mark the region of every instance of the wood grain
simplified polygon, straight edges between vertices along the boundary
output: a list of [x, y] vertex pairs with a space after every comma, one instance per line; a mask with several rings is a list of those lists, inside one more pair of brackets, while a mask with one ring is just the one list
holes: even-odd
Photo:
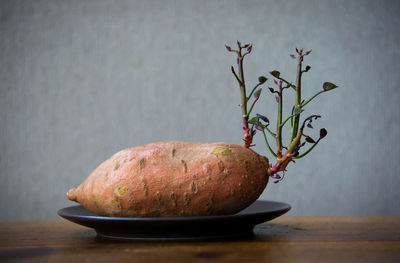
[[232, 241], [192, 242], [131, 242], [111, 241], [97, 238], [93, 230], [63, 220], [47, 221], [0, 222], [0, 262], [131, 262], [261, 262], [265, 261], [282, 262], [400, 262], [400, 217], [378, 216], [380, 217], [282, 217], [256, 227], [254, 237], [249, 239]]

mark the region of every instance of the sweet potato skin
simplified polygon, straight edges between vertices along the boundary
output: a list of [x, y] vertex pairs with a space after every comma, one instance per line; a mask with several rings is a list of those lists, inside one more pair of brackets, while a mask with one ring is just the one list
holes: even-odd
[[232, 214], [242, 210], [256, 200], [263, 191], [268, 182], [267, 168], [269, 164], [267, 158], [258, 154], [250, 149], [235, 144], [225, 143], [158, 142], [141, 146], [134, 147], [120, 151], [97, 167], [82, 184], [67, 192], [68, 199], [78, 202], [89, 210], [99, 215], [110, 216], [143, 217], [178, 216], [194, 216]]

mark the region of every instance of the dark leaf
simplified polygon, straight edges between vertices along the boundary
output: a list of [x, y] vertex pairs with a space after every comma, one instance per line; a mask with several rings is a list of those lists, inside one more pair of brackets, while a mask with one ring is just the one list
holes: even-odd
[[259, 83], [261, 83], [261, 84], [267, 81], [267, 78], [264, 76], [260, 76], [258, 79]]
[[305, 69], [305, 72], [308, 72], [311, 68], [311, 66], [307, 65]]
[[325, 128], [321, 128], [323, 129], [320, 129], [320, 139], [324, 138], [327, 134], [327, 130]]
[[298, 48], [297, 47], [296, 49], [295, 49], [298, 54], [299, 52]]
[[268, 87], [270, 92], [273, 93], [276, 91], [271, 87]]
[[311, 124], [311, 120], [307, 125], [307, 127], [313, 129], [313, 126]]
[[258, 100], [261, 94], [262, 89], [261, 88], [259, 89], [254, 93], [254, 98], [255, 96], [256, 100]]
[[256, 114], [257, 117], [262, 120], [266, 123], [269, 124], [269, 119], [266, 117], [260, 114]]
[[312, 144], [316, 143], [315, 140], [308, 136], [306, 136], [305, 140], [310, 143], [314, 143]]
[[247, 52], [250, 53], [252, 50], [252, 45], [249, 45], [247, 48]]
[[249, 44], [246, 44], [242, 47], [244, 48], [248, 48], [249, 46]]
[[252, 118], [247, 122], [251, 124], [256, 124], [259, 120], [259, 118], [258, 117], [254, 117]]
[[323, 83], [323, 90], [326, 91], [332, 90], [338, 87], [338, 86], [330, 82], [327, 82]]
[[281, 77], [280, 76], [280, 72], [275, 70], [269, 73], [271, 74], [271, 75], [277, 78]]
[[231, 47], [227, 45], [225, 45], [226, 48], [229, 52], [232, 51]]
[[302, 128], [301, 128], [302, 130], [307, 123], [308, 128], [309, 127], [309, 123], [310, 125], [313, 119], [315, 120], [321, 117], [320, 115], [312, 115], [308, 117], [303, 121]]

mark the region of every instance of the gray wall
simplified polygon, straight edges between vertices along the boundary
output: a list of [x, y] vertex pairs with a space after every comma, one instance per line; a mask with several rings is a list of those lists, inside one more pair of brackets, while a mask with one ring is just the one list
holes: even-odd
[[[123, 148], [163, 140], [204, 141], [223, 141], [241, 144], [239, 92], [229, 68], [236, 59], [224, 49], [224, 44], [234, 44], [236, 39], [254, 43], [253, 53], [246, 58], [245, 69], [248, 85], [254, 84], [258, 76], [277, 68], [288, 78], [294, 80], [295, 63], [289, 56], [296, 46], [314, 50], [305, 60], [313, 68], [304, 78], [304, 98], [309, 97], [319, 90], [323, 81], [333, 81], [341, 88], [319, 97], [306, 110], [306, 114], [320, 114], [324, 117], [314, 126], [328, 128], [328, 137], [307, 157], [290, 166], [282, 183], [269, 185], [260, 198], [288, 202], [293, 206], [290, 215], [353, 215], [400, 214], [399, 118], [400, 48], [400, 1], [323, 1], [319, 0], [285, 1], [15, 1], [0, 1], [0, 220], [11, 220], [57, 218], [56, 210], [73, 204], [64, 197], [67, 190], [83, 181], [94, 168], [111, 155]], [[275, 119], [276, 103], [266, 91], [256, 110]], [[255, 150], [268, 156], [261, 137], [257, 137]]]

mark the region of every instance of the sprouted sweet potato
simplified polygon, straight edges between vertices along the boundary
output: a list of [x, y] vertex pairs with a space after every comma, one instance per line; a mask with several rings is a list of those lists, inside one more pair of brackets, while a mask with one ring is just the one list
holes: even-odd
[[[237, 68], [231, 67], [232, 72], [239, 85], [241, 100], [240, 104], [243, 124], [243, 146], [227, 143], [202, 143], [162, 142], [129, 148], [117, 153], [103, 163], [80, 185], [70, 190], [67, 195], [70, 200], [78, 202], [88, 209], [100, 215], [113, 216], [146, 217], [173, 216], [191, 216], [233, 214], [245, 208], [257, 199], [266, 187], [269, 177], [275, 179], [275, 183], [282, 180], [288, 164], [309, 154], [327, 134], [326, 128], [320, 130], [318, 140], [304, 133], [306, 128], [313, 128], [312, 121], [318, 119], [320, 115], [310, 115], [301, 122], [301, 117], [306, 105], [319, 95], [336, 88], [335, 84], [326, 81], [322, 86], [322, 90], [307, 100], [302, 100], [302, 76], [312, 68], [308, 65], [303, 67], [304, 57], [312, 52], [296, 49], [296, 54], [290, 55], [297, 63], [296, 81], [293, 83], [282, 77], [280, 72], [276, 70], [270, 72], [277, 88], [268, 87], [269, 91], [275, 95], [278, 111], [275, 132], [269, 126], [269, 119], [261, 114], [251, 115], [254, 106], [259, 100], [262, 91], [260, 86], [267, 82], [267, 77], [260, 76], [257, 83], [248, 96], [246, 92], [246, 85], [243, 73], [243, 60], [252, 50], [252, 44], [243, 45], [237, 40], [237, 49], [226, 46], [228, 51], [236, 54]], [[269, 163], [268, 159], [251, 150], [253, 139], [257, 131], [262, 132], [267, 148], [276, 160], [275, 164]], [[283, 118], [283, 94], [289, 90], [294, 90], [294, 103], [287, 117]], [[282, 140], [283, 127], [290, 122], [290, 140], [285, 147]], [[268, 140], [268, 136], [272, 136], [276, 144], [275, 151]], [[308, 150], [302, 151], [303, 147], [309, 145]]]
[[263, 191], [268, 181], [267, 169], [269, 164], [267, 158], [258, 154], [252, 150], [235, 144], [223, 143], [195, 143], [173, 142], [160, 142], [139, 146], [120, 151], [104, 162], [80, 185], [70, 190], [67, 195], [70, 200], [78, 202], [88, 209], [100, 215], [113, 216], [146, 217], [216, 215], [236, 213], [249, 205], [256, 200]]

